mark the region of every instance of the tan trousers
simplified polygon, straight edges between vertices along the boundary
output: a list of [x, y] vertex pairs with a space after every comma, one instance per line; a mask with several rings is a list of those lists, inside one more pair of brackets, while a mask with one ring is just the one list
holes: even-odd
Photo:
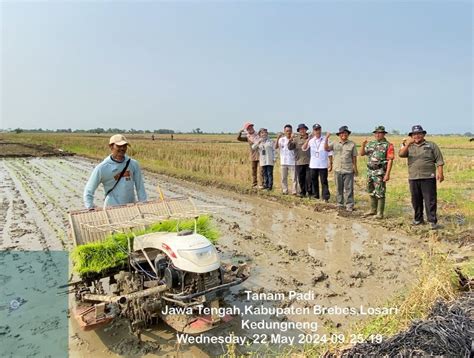
[[297, 181], [295, 167], [294, 165], [281, 165], [281, 183], [282, 191], [284, 194], [288, 194], [288, 178], [290, 177], [292, 183], [291, 184], [291, 194], [296, 194], [297, 192]]
[[252, 185], [253, 187], [257, 187], [258, 185], [258, 179], [256, 178], [260, 177], [260, 183], [263, 184], [263, 172], [260, 166], [259, 165], [259, 161], [251, 161], [252, 171]]

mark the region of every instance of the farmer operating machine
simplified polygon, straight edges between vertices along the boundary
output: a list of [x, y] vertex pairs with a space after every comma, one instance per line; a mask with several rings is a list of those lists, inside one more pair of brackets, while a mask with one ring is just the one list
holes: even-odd
[[[202, 333], [232, 318], [216, 314], [226, 294], [232, 286], [242, 283], [248, 276], [246, 265], [225, 265], [221, 263], [216, 249], [209, 239], [199, 233], [199, 224], [203, 214], [210, 214], [209, 209], [198, 210], [190, 198], [178, 198], [153, 201], [103, 209], [74, 211], [70, 213], [70, 225], [76, 249], [87, 264], [96, 259], [93, 254], [99, 250], [103, 256], [100, 261], [110, 261], [110, 265], [92, 270], [79, 270], [80, 279], [70, 284], [74, 297], [74, 315], [82, 329], [89, 330], [109, 323], [117, 316], [128, 318], [131, 331], [140, 337], [141, 330], [162, 320], [177, 331], [193, 334]], [[153, 227], [170, 220], [176, 230], [153, 232]], [[187, 221], [189, 229], [184, 231], [181, 224]], [[167, 314], [167, 312], [184, 312], [179, 314]]]

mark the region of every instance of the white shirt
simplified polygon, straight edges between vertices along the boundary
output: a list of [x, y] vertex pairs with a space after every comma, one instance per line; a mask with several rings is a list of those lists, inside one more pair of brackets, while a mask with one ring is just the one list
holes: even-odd
[[285, 137], [281, 137], [278, 141], [278, 144], [280, 152], [280, 164], [283, 165], [295, 165], [296, 163], [294, 150], [290, 150], [288, 149], [288, 145], [289, 139]]
[[329, 156], [333, 155], [332, 151], [329, 152], [324, 149], [325, 140], [325, 136], [322, 136], [319, 138], [314, 137], [309, 140], [308, 145], [310, 149], [310, 162], [309, 167], [315, 169], [321, 169], [329, 167]]

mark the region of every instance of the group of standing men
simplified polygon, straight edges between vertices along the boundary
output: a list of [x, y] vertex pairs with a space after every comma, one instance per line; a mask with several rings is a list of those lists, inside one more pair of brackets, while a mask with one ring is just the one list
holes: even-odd
[[[322, 135], [322, 128], [320, 124], [313, 125], [312, 134], [308, 134], [308, 127], [304, 124], [299, 124], [295, 134], [291, 125], [285, 125], [283, 132], [278, 134], [275, 142], [269, 138], [267, 129], [263, 128], [256, 132], [252, 123], [246, 122], [236, 139], [249, 143], [252, 166], [252, 186], [258, 188], [258, 168], [260, 167], [262, 190], [273, 190], [273, 169], [276, 159], [275, 151], [279, 150], [281, 173], [281, 186], [283, 194], [293, 194], [301, 197], [309, 196], [329, 202], [330, 196], [327, 173], [334, 171], [336, 190], [336, 201], [338, 208], [351, 212], [354, 208], [354, 177], [358, 175], [357, 156], [367, 156], [367, 188], [370, 198], [370, 210], [363, 216], [374, 216], [378, 219], [384, 218], [386, 184], [389, 180], [395, 154], [394, 147], [385, 137], [387, 133], [384, 126], [377, 126], [373, 132], [374, 140], [364, 140], [358, 153], [356, 143], [349, 139], [351, 132], [347, 126], [342, 126], [336, 134], [337, 139], [330, 141], [331, 134]], [[436, 181], [443, 182], [443, 157], [437, 145], [424, 139], [426, 133], [420, 125], [415, 125], [402, 144], [398, 156], [408, 159], [409, 184], [414, 212], [413, 225], [424, 224], [423, 207], [425, 207], [428, 221], [433, 229], [437, 228]], [[291, 178], [291, 187], [287, 184]]]
[[[334, 171], [336, 190], [336, 201], [338, 206], [352, 212], [354, 205], [354, 176], [358, 175], [357, 156], [367, 156], [367, 187], [371, 203], [370, 210], [363, 215], [383, 218], [385, 204], [386, 184], [389, 180], [394, 156], [394, 146], [385, 139], [386, 133], [384, 126], [377, 126], [373, 132], [375, 137], [373, 141], [364, 140], [358, 153], [354, 142], [349, 139], [351, 132], [347, 126], [342, 126], [336, 134], [337, 140], [330, 141], [331, 134], [322, 135], [321, 125], [317, 124], [313, 125], [312, 135], [307, 133], [308, 129], [304, 124], [297, 125], [297, 134], [293, 134], [292, 125], [285, 125], [283, 133], [279, 133], [275, 142], [270, 138], [266, 129], [262, 127], [257, 134], [252, 123], [247, 122], [239, 133], [237, 140], [248, 142], [250, 146], [250, 157], [252, 165], [252, 181], [255, 188], [258, 184], [258, 170], [259, 166], [264, 190], [273, 190], [273, 169], [275, 161], [275, 151], [279, 149], [283, 194], [289, 194], [288, 177], [292, 178], [291, 194], [308, 195], [328, 201], [330, 197], [328, 182], [328, 172]], [[425, 140], [426, 131], [419, 125], [415, 125], [402, 144], [398, 154], [402, 158], [408, 158], [409, 185], [414, 213], [413, 225], [420, 225], [424, 223], [424, 209], [432, 229], [437, 229], [437, 181], [442, 182], [444, 178], [443, 170], [444, 162], [441, 151], [435, 143]], [[84, 189], [84, 203], [86, 208], [94, 210], [94, 194], [100, 184], [104, 186], [105, 197], [104, 206], [120, 205], [147, 200], [144, 183], [138, 162], [125, 154], [130, 143], [123, 135], [117, 134], [109, 139], [110, 154], [94, 169]]]
[[[256, 132], [252, 123], [247, 122], [239, 133], [237, 140], [250, 143], [250, 157], [252, 165], [252, 186], [258, 189], [258, 168], [261, 167], [261, 188], [267, 190], [273, 190], [273, 169], [276, 159], [276, 150], [278, 150], [280, 157], [282, 193], [286, 195], [290, 193], [294, 195], [320, 197], [327, 202], [330, 197], [328, 181], [328, 174], [332, 169], [333, 160], [332, 153], [325, 150], [325, 138], [322, 134], [322, 127], [318, 124], [313, 125], [313, 133], [309, 135], [307, 126], [301, 123], [297, 128], [297, 133], [294, 135], [292, 126], [288, 124], [284, 127], [283, 132], [279, 133], [275, 141], [269, 138], [267, 129], [263, 128]], [[291, 187], [287, 186], [291, 180]], [[321, 185], [321, 197], [320, 194], [320, 183]]]

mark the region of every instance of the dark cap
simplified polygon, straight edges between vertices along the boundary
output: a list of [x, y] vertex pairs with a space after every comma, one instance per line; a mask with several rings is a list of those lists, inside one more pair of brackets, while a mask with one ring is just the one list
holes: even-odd
[[411, 127], [413, 128], [412, 129], [411, 132], [407, 135], [411, 136], [416, 133], [421, 133], [426, 134], [427, 132], [423, 129], [421, 125], [415, 125]]
[[350, 136], [351, 132], [348, 128], [348, 126], [343, 126], [341, 127], [340, 127], [338, 132], [335, 134], [338, 135], [342, 133], [343, 132], [347, 132]]
[[304, 124], [299, 124], [297, 128], [297, 132], [298, 131], [303, 128], [306, 130], [308, 130], [308, 127]]
[[321, 129], [321, 125], [319, 124], [314, 124], [312, 128], [313, 128], [313, 130]]
[[387, 134], [385, 133], [389, 133], [385, 130], [385, 127], [381, 125], [377, 126], [376, 126], [374, 131], [372, 132], [374, 133], [381, 132]]

